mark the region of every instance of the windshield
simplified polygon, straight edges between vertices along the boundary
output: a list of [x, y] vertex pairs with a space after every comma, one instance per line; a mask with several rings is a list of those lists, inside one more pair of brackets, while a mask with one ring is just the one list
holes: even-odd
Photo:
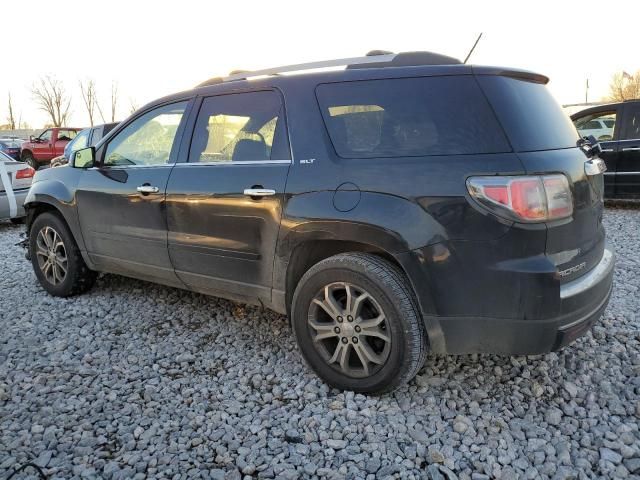
[[478, 81], [485, 92], [507, 134], [515, 151], [533, 151], [559, 149], [575, 147], [579, 137], [578, 132], [569, 118], [552, 96], [545, 85], [526, 80], [500, 76], [488, 75], [478, 75]]

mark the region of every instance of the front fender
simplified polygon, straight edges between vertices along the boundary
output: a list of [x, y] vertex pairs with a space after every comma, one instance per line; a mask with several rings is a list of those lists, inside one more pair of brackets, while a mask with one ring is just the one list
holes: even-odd
[[79, 248], [86, 260], [85, 247], [78, 219], [75, 195], [75, 189], [78, 179], [78, 173], [69, 167], [59, 167], [54, 169], [49, 169], [38, 172], [25, 200], [24, 207], [28, 214], [28, 221], [27, 230], [29, 229], [34, 217], [34, 212], [37, 212], [39, 207], [45, 206], [49, 209], [53, 209], [61, 215], [69, 227]]

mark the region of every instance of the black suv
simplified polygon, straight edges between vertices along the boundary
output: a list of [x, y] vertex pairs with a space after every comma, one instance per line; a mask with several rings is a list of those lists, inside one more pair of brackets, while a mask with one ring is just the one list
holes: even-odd
[[601, 144], [602, 151], [601, 156], [607, 167], [605, 174], [605, 198], [632, 199], [640, 199], [640, 99], [622, 102], [595, 106], [575, 113], [571, 117], [579, 133], [584, 136], [593, 135]]
[[[38, 280], [51, 295], [68, 296], [89, 290], [98, 271], [115, 273], [267, 307], [288, 315], [302, 354], [316, 373], [334, 387], [364, 392], [386, 392], [410, 380], [422, 366], [427, 352], [442, 354], [489, 352], [504, 354], [537, 354], [559, 349], [587, 331], [603, 312], [611, 292], [614, 254], [606, 244], [602, 221], [603, 166], [594, 144], [585, 143], [546, 89], [547, 77], [519, 70], [464, 65], [446, 56], [415, 54], [388, 54], [236, 74], [148, 104], [118, 126], [96, 146], [76, 152], [70, 166], [38, 172], [27, 199], [30, 257]], [[342, 71], [310, 70], [347, 63]], [[281, 75], [285, 71], [308, 69], [307, 74]]]

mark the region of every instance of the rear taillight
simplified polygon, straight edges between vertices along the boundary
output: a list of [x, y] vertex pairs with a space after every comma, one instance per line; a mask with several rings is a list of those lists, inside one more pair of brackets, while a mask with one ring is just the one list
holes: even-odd
[[35, 171], [33, 168], [29, 167], [17, 171], [16, 174], [16, 179], [24, 179], [31, 178], [35, 175]]
[[572, 195], [567, 178], [559, 173], [554, 175], [532, 176], [494, 176], [470, 177], [467, 181], [467, 188], [471, 196], [480, 204], [494, 213], [505, 218], [521, 222], [533, 223], [561, 219], [571, 216], [573, 212]]

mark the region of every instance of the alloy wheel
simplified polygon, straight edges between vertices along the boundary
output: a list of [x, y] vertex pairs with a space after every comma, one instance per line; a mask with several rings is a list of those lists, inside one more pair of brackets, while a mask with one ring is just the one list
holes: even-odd
[[48, 282], [53, 285], [57, 285], [63, 282], [66, 278], [68, 267], [68, 260], [65, 245], [60, 235], [51, 226], [44, 226], [38, 233], [36, 241], [36, 254], [39, 267]]
[[383, 367], [389, 356], [392, 338], [384, 312], [373, 296], [361, 287], [345, 282], [338, 282], [327, 285], [316, 294], [311, 303], [308, 314], [308, 324], [313, 344], [327, 364], [345, 375], [358, 378], [367, 377], [374, 374]]

